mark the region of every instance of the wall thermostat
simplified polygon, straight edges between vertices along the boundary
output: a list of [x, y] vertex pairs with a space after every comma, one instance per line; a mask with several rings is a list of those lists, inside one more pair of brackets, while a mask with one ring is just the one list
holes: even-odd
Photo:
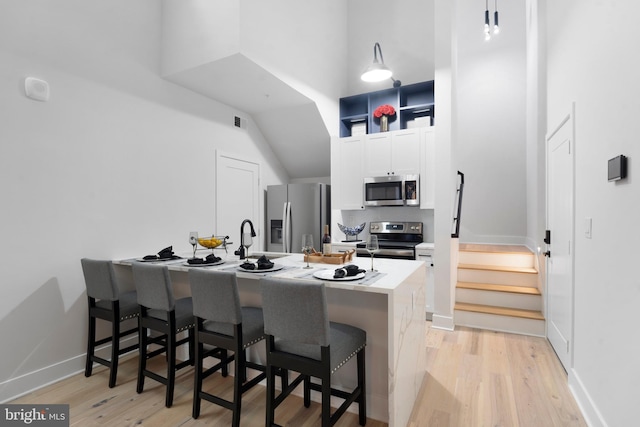
[[46, 81], [32, 77], [27, 77], [25, 80], [25, 93], [27, 97], [35, 100], [44, 102], [48, 101], [50, 92], [49, 89], [49, 85]]
[[608, 181], [615, 181], [620, 180], [626, 178], [627, 172], [627, 159], [624, 155], [620, 155], [613, 158], [608, 161]]

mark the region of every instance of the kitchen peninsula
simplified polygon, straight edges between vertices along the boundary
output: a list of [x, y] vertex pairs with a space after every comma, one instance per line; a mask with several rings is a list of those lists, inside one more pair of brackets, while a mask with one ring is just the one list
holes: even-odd
[[[325, 281], [330, 320], [358, 326], [367, 332], [366, 373], [367, 417], [390, 423], [389, 427], [406, 425], [421, 387], [426, 368], [425, 319], [425, 291], [426, 273], [424, 262], [375, 258], [374, 263], [375, 272], [371, 272], [371, 259], [354, 257], [351, 263], [367, 270], [366, 277], [357, 281]], [[267, 274], [277, 277], [305, 280], [315, 280], [314, 272], [328, 269], [333, 270], [339, 266], [312, 262], [312, 269], [304, 269], [305, 264], [302, 254], [266, 254], [281, 270], [265, 273], [252, 273], [239, 270], [239, 259], [228, 254], [223, 265], [207, 267], [188, 267], [185, 259], [167, 262], [170, 271], [176, 297], [189, 295], [188, 272], [190, 268], [204, 268], [237, 272], [241, 303], [245, 305], [261, 306], [260, 277]], [[355, 363], [349, 363], [335, 373], [331, 383], [337, 388], [350, 387], [356, 383]], [[123, 260], [115, 262], [120, 277], [131, 286], [130, 267], [133, 260]], [[259, 361], [264, 363], [264, 349], [249, 355]]]

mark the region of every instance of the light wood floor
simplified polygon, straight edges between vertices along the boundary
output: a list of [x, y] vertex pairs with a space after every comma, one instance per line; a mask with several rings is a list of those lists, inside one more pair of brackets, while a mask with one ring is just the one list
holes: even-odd
[[[568, 389], [566, 375], [546, 339], [465, 328], [458, 328], [453, 332], [432, 329], [427, 323], [427, 347], [428, 367], [422, 389], [408, 427], [439, 427], [497, 426], [516, 427], [586, 426], [574, 400]], [[80, 374], [18, 399], [12, 403], [52, 404], [65, 403], [70, 405], [71, 426], [85, 427], [102, 426], [229, 426], [231, 421], [231, 412], [204, 401], [200, 418], [194, 421], [191, 417], [193, 370], [187, 367], [178, 375], [173, 408], [164, 408], [164, 386], [147, 378], [145, 390], [140, 396], [135, 391], [137, 360], [134, 356], [120, 364], [117, 386], [110, 390], [107, 386], [107, 371], [104, 367], [95, 368], [93, 377], [87, 378]], [[314, 403], [306, 410], [298, 397], [290, 396], [277, 411], [276, 422], [284, 426], [319, 426], [319, 405]], [[258, 385], [244, 395], [241, 425], [246, 426], [264, 425], [264, 388]], [[217, 374], [204, 383], [210, 391], [230, 394], [232, 387], [232, 377], [223, 378]], [[347, 412], [336, 426], [358, 426], [357, 416]], [[368, 427], [381, 427], [387, 424], [368, 419]]]
[[461, 327], [456, 327], [455, 333], [430, 328], [427, 333], [427, 373], [417, 402], [408, 427], [473, 426], [536, 427], [569, 426], [587, 426], [568, 387], [566, 374], [547, 340], [540, 338]]

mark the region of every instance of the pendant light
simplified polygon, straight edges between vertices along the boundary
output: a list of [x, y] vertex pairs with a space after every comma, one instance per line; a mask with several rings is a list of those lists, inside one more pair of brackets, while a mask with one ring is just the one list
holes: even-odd
[[490, 31], [490, 22], [488, 4], [488, 0], [486, 0], [486, 8], [485, 12], [484, 29], [485, 39], [486, 41], [490, 40], [491, 36]]
[[[382, 54], [380, 45], [377, 41], [374, 46], [374, 56], [373, 63], [365, 70], [361, 76], [361, 80], [368, 82], [378, 82], [387, 79], [391, 78], [392, 72], [384, 63], [383, 55]], [[380, 56], [380, 63], [378, 60], [378, 52]]]
[[500, 30], [499, 25], [499, 19], [497, 7], [497, 0], [495, 0], [495, 4], [494, 21], [494, 27], [493, 31], [494, 35], [495, 35], [499, 34]]

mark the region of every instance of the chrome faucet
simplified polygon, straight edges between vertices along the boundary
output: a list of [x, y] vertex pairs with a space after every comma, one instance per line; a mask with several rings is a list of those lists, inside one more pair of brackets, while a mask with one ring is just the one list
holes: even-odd
[[235, 255], [239, 255], [240, 260], [245, 258], [244, 235], [244, 226], [248, 223], [250, 227], [251, 235], [253, 237], [257, 236], [256, 235], [254, 227], [250, 219], [246, 219], [241, 223], [240, 232], [240, 248], [234, 252]]

